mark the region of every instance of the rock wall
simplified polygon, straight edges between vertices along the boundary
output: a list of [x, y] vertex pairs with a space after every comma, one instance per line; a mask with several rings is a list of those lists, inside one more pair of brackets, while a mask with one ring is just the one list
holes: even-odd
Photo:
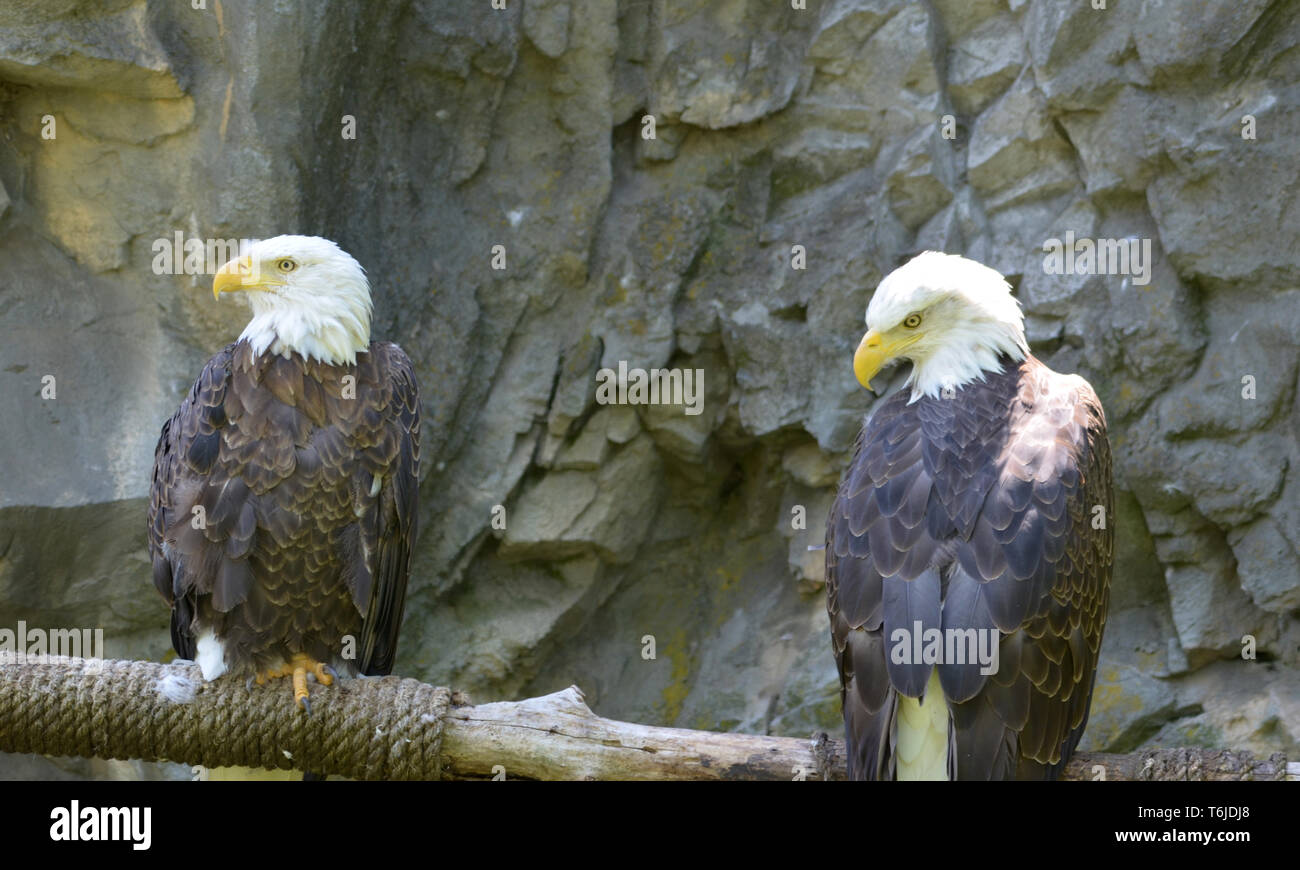
[[[241, 329], [247, 310], [210, 299], [210, 274], [156, 274], [156, 240], [255, 238], [296, 231], [335, 238], [368, 269], [376, 295], [376, 336], [398, 340], [416, 361], [425, 399], [422, 528], [397, 671], [494, 700], [580, 685], [600, 714], [651, 723], [796, 735], [840, 726], [817, 552], [829, 498], [871, 397], [854, 382], [850, 364], [869, 294], [884, 273], [924, 248], [966, 253], [1006, 273], [1026, 309], [1032, 347], [1052, 367], [1088, 377], [1108, 409], [1120, 492], [1112, 609], [1085, 747], [1195, 744], [1300, 751], [1300, 597], [1297, 373], [1300, 324], [1300, 4], [1287, 0], [1089, 4], [1056, 0], [850, 0], [752, 4], [736, 0], [535, 0], [375, 3], [347, 0], [293, 4], [14, 0], [0, 9], [0, 419], [0, 625], [103, 627], [110, 656], [167, 657], [167, 612], [149, 584], [143, 514], [155, 437], [207, 357]], [[598, 406], [596, 370], [619, 364], [703, 370], [702, 414], [673, 406]], [[1046, 273], [1045, 242], [1075, 237], [1151, 240], [1151, 277]], [[160, 775], [146, 766], [9, 758], [0, 769], [35, 775]], [[1255, 637], [1257, 658], [1242, 659], [1243, 635]]]

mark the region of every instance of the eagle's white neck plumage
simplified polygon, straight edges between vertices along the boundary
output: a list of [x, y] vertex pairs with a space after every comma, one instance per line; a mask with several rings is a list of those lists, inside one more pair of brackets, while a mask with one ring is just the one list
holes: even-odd
[[909, 404], [925, 396], [933, 398], [941, 396], [947, 388], [957, 389], [976, 380], [982, 380], [985, 372], [994, 373], [1001, 370], [1000, 356], [1006, 355], [1016, 362], [1023, 360], [1028, 352], [1022, 326], [1012, 330], [1008, 324], [980, 322], [951, 326], [947, 344], [922, 358], [913, 360], [913, 370], [906, 384], [911, 390]]
[[362, 310], [341, 300], [322, 301], [313, 308], [278, 306], [258, 311], [259, 303], [266, 303], [260, 296], [250, 295], [249, 299], [255, 314], [241, 334], [239, 339], [246, 340], [258, 355], [269, 351], [280, 356], [295, 352], [308, 359], [313, 358], [332, 365], [355, 364], [357, 353], [365, 351], [369, 347], [370, 315], [368, 308]]

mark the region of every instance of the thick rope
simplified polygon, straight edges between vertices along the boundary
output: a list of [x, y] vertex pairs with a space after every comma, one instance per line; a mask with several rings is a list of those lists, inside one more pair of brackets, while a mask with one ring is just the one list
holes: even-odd
[[51, 658], [42, 663], [0, 664], [0, 751], [50, 755], [171, 761], [210, 767], [236, 766], [291, 769], [370, 780], [435, 780], [441, 777], [441, 740], [452, 695], [449, 690], [398, 677], [343, 679], [328, 687], [311, 683], [311, 715], [296, 707], [288, 679], [246, 689], [244, 681], [225, 677], [205, 684], [194, 663], [161, 664], [139, 661]]

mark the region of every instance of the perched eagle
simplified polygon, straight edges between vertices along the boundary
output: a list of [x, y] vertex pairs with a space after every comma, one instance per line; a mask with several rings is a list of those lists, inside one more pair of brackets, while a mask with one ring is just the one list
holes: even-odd
[[309, 711], [308, 676], [328, 686], [335, 675], [388, 674], [393, 663], [417, 523], [420, 403], [412, 362], [396, 344], [370, 341], [372, 303], [367, 279], [360, 265], [331, 241], [315, 237], [282, 236], [254, 243], [246, 255], [223, 265], [214, 278], [213, 293], [244, 292], [254, 315], [238, 340], [210, 359], [175, 415], [163, 425], [156, 450], [148, 517], [149, 548], [155, 585], [171, 607], [171, 639], [179, 657], [196, 660], [206, 681], [228, 673], [254, 678], [291, 677], [295, 701]]
[[864, 424], [828, 518], [825, 559], [833, 648], [839, 671], [851, 779], [1053, 779], [1062, 771], [1085, 729], [1106, 616], [1113, 552], [1111, 459], [1101, 404], [1089, 384], [1078, 376], [1058, 374], [1029, 354], [1020, 309], [1001, 274], [963, 257], [927, 251], [883, 279], [866, 309], [867, 331], [854, 356], [854, 372], [864, 387], [887, 362], [900, 357], [913, 363], [906, 387], [880, 403]]

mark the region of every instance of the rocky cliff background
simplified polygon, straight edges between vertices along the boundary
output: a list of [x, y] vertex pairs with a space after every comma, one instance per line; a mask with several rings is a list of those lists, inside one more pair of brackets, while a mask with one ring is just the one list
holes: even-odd
[[[924, 248], [967, 254], [1005, 273], [1025, 307], [1034, 351], [1055, 369], [1083, 373], [1105, 401], [1116, 455], [1118, 560], [1086, 748], [1201, 745], [1300, 753], [1300, 494], [1296, 396], [1300, 323], [1300, 4], [1290, 0], [1112, 1], [1099, 11], [1087, 0], [808, 0], [807, 4], [732, 0], [534, 0], [365, 3], [358, 0], [272, 4], [213, 0], [9, 0], [0, 18], [0, 627], [102, 627], [111, 657], [168, 658], [167, 612], [150, 583], [143, 530], [155, 438], [208, 356], [241, 330], [247, 310], [210, 297], [211, 276], [154, 274], [156, 239], [265, 237], [292, 231], [333, 237], [368, 269], [377, 301], [375, 335], [399, 341], [416, 362], [425, 400], [422, 524], [397, 672], [467, 690], [478, 700], [518, 698], [579, 684], [598, 714], [649, 723], [791, 735], [839, 729], [838, 696], [821, 589], [822, 518], [871, 396], [854, 382], [850, 362], [869, 294], [883, 274]], [[704, 369], [705, 412], [596, 405], [595, 372], [618, 363]], [[1153, 280], [1044, 274], [1043, 243], [1065, 235], [1153, 240]], [[167, 767], [0, 756], [0, 776], [178, 775]], [[1257, 639], [1257, 658], [1242, 659], [1243, 635]], [[506, 269], [490, 268], [494, 245], [505, 246]], [[807, 268], [791, 268], [793, 245], [805, 247]], [[495, 505], [505, 507], [506, 530], [491, 528]]]

